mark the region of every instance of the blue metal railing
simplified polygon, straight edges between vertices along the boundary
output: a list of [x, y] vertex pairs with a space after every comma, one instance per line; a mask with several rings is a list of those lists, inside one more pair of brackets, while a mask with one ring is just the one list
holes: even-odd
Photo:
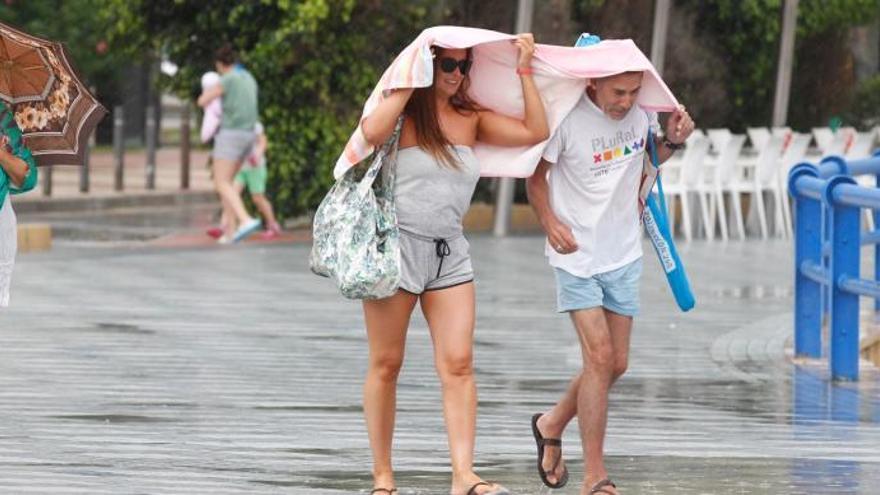
[[[859, 357], [859, 296], [875, 298], [875, 310], [880, 310], [880, 150], [871, 158], [847, 162], [839, 157], [830, 157], [822, 160], [818, 166], [808, 163], [802, 163], [793, 168], [789, 175], [789, 191], [794, 200], [795, 224], [795, 356], [819, 358], [822, 353], [821, 335], [824, 316], [829, 315], [830, 335], [830, 360], [832, 380], [857, 380]], [[875, 271], [873, 280], [860, 279], [860, 253], [862, 245], [873, 245], [875, 249]], [[871, 208], [876, 230], [861, 233], [860, 216], [862, 208]], [[857, 186], [852, 177], [867, 174], [877, 176], [877, 188]]]

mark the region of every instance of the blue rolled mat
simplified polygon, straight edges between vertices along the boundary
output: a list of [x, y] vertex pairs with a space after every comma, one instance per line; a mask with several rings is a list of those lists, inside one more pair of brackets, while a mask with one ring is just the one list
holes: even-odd
[[[684, 266], [677, 252], [669, 227], [667, 210], [663, 193], [661, 176], [657, 174], [656, 183], [660, 194], [651, 193], [645, 198], [646, 206], [643, 213], [643, 223], [660, 261], [661, 266], [664, 270], [671, 290], [676, 301], [681, 310], [686, 312], [694, 308], [695, 301]], [[659, 168], [653, 133], [649, 132], [648, 141], [651, 163], [655, 168]]]

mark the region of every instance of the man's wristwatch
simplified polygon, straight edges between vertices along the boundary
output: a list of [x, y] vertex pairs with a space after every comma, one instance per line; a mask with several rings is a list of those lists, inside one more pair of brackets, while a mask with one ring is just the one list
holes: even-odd
[[670, 141], [667, 137], [663, 137], [662, 144], [667, 148], [674, 151], [680, 150], [686, 147], [686, 143], [674, 143]]

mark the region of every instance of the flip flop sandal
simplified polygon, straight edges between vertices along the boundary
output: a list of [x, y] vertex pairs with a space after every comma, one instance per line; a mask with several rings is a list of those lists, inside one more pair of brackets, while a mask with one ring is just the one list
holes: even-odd
[[386, 493], [390, 495], [392, 495], [399, 491], [395, 488], [390, 489], [386, 488], [376, 488], [371, 491], [370, 494], [371, 495], [378, 493]]
[[531, 422], [533, 435], [537, 446], [537, 468], [541, 479], [544, 484], [550, 488], [557, 489], [564, 487], [570, 478], [566, 467], [562, 474], [555, 484], [550, 482], [547, 477], [547, 472], [543, 467], [544, 452], [545, 446], [559, 447], [560, 453], [555, 463], [549, 471], [554, 472], [557, 468], [562, 459], [561, 449], [562, 445], [561, 439], [551, 438], [544, 438], [539, 429], [537, 424], [538, 420], [542, 415], [542, 413], [536, 413], [532, 418]]
[[616, 488], [616, 486], [610, 479], [606, 478], [606, 479], [601, 480], [594, 485], [589, 493], [591, 495], [601, 493], [605, 494], [614, 495], [614, 493], [610, 491], [604, 489], [604, 487], [611, 487]]
[[493, 483], [491, 483], [484, 481], [480, 481], [471, 486], [470, 489], [466, 493], [466, 495], [511, 495], [509, 491], [505, 488], [499, 485], [497, 489], [481, 494], [477, 494], [475, 490], [480, 486], [492, 486]]

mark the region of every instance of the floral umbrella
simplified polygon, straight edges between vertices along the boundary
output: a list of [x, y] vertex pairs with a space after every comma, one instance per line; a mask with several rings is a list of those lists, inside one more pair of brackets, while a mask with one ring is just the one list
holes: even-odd
[[97, 124], [107, 113], [106, 109], [102, 106], [79, 79], [71, 66], [66, 52], [61, 44], [37, 38], [0, 23], [0, 100], [14, 112], [16, 123], [22, 131], [23, 142], [31, 151], [38, 165], [81, 165], [89, 137]]

